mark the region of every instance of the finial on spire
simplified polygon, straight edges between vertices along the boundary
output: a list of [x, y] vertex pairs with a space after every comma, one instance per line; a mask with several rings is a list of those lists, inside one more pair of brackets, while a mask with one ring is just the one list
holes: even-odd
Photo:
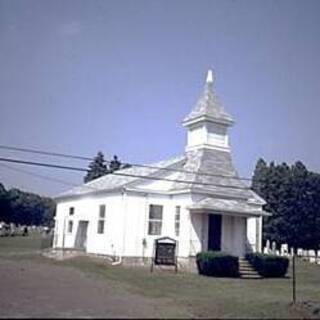
[[214, 82], [214, 77], [213, 72], [210, 68], [207, 73], [206, 83], [211, 84]]

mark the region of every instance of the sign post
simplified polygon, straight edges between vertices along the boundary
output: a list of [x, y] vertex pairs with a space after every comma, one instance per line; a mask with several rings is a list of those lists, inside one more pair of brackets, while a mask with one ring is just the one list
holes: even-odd
[[296, 304], [296, 280], [295, 263], [295, 252], [292, 257], [292, 283], [293, 295], [292, 299], [293, 297], [293, 304]]
[[156, 239], [154, 243], [154, 257], [152, 258], [151, 271], [152, 273], [154, 265], [165, 265], [170, 266], [170, 265], [175, 267], [175, 273], [178, 270], [176, 254], [176, 247], [177, 241], [174, 239], [168, 237], [164, 237], [162, 238]]

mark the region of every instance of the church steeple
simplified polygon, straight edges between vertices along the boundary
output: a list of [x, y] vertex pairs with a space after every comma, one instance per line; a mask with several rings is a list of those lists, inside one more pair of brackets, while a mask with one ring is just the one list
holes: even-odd
[[202, 148], [217, 149], [222, 149], [228, 151], [229, 149], [227, 130], [234, 122], [231, 116], [225, 112], [223, 107], [215, 93], [213, 86], [214, 80], [214, 75], [212, 70], [208, 70], [204, 89], [202, 94], [190, 113], [183, 121], [183, 126], [187, 127], [188, 131], [188, 141], [186, 149], [187, 150]]

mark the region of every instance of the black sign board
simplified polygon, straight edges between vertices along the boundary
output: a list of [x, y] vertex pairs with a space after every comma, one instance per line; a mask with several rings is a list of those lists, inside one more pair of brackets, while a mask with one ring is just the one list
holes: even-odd
[[160, 238], [156, 240], [155, 241], [155, 254], [152, 262], [151, 271], [153, 271], [153, 264], [160, 265], [170, 265], [175, 266], [175, 270], [177, 271], [176, 250], [176, 240], [168, 237], [163, 237], [165, 238]]

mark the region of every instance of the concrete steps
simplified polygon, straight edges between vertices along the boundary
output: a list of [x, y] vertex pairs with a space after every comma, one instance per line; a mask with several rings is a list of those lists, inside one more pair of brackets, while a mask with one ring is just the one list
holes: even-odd
[[262, 278], [254, 268], [249, 262], [249, 261], [243, 258], [239, 258], [239, 268], [240, 278], [245, 279], [260, 279]]

